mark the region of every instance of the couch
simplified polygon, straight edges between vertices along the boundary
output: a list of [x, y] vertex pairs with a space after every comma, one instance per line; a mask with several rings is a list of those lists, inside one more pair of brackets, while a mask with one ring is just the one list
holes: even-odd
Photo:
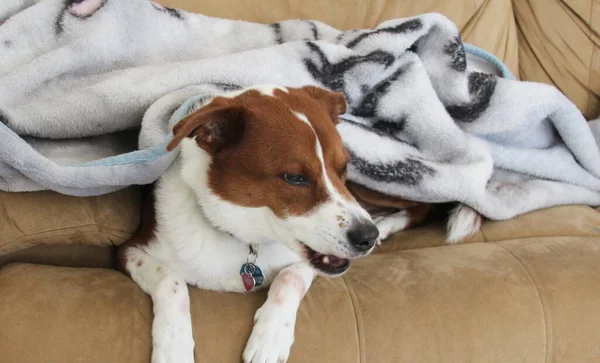
[[[348, 273], [337, 279], [318, 278], [301, 304], [290, 362], [353, 362], [368, 363], [429, 362], [600, 362], [600, 209], [572, 204], [538, 211], [506, 221], [486, 221], [476, 235], [459, 245], [444, 245], [443, 225], [434, 223], [395, 234], [370, 257], [355, 262]], [[61, 362], [150, 362], [152, 309], [150, 298], [132, 281], [114, 269], [114, 248], [128, 239], [139, 225], [142, 189], [138, 186], [107, 195], [87, 198], [69, 197], [50, 192], [0, 194], [0, 362]], [[589, 120], [600, 112], [600, 0], [302, 0], [160, 0], [161, 4], [209, 15], [268, 23], [289, 18], [317, 19], [343, 29], [374, 26], [387, 19], [435, 11], [441, 12], [457, 23], [466, 41], [498, 55], [519, 79], [555, 84], [575, 103]], [[247, 295], [210, 292], [191, 288], [193, 327], [197, 362], [238, 362], [251, 329], [253, 313], [265, 300], [265, 292]]]

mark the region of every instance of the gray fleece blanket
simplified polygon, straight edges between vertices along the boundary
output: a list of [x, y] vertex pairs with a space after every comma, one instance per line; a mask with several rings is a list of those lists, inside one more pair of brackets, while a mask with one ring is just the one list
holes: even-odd
[[[231, 89], [266, 83], [287, 86], [315, 85], [345, 93], [349, 107], [338, 129], [352, 156], [348, 179], [389, 195], [433, 203], [460, 201], [492, 219], [504, 219], [539, 208], [572, 203], [600, 205], [600, 153], [597, 140], [599, 123], [587, 123], [573, 103], [555, 88], [544, 84], [515, 81], [501, 63], [478, 49], [463, 44], [456, 26], [442, 15], [432, 14], [388, 21], [371, 30], [340, 31], [317, 21], [292, 20], [267, 25], [213, 18], [167, 8], [145, 0], [2, 0], [0, 11], [0, 77], [0, 190], [17, 192], [47, 189], [78, 196], [100, 195], [135, 184], [151, 183], [158, 178], [176, 157], [177, 152], [166, 153], [165, 146], [171, 137], [170, 128], [182, 117], [215, 94]], [[483, 59], [491, 66], [487, 72], [475, 69], [469, 59]]]

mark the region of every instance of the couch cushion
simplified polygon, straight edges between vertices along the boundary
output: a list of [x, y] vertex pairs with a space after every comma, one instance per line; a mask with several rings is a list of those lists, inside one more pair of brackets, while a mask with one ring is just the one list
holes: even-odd
[[511, 0], [497, 0], [491, 1], [475, 0], [432, 1], [376, 0], [365, 1], [347, 0], [307, 0], [303, 1], [281, 0], [244, 1], [232, 0], [158, 0], [157, 2], [167, 6], [218, 17], [268, 23], [289, 19], [308, 19], [319, 20], [340, 29], [371, 28], [386, 20], [417, 15], [430, 12], [440, 12], [454, 21], [462, 32], [464, 40], [486, 49], [496, 55], [505, 62], [512, 72], [518, 75], [518, 56], [517, 31], [514, 18]]
[[118, 245], [127, 240], [136, 229], [139, 222], [140, 200], [140, 188], [133, 187], [107, 195], [83, 198], [66, 196], [51, 192], [19, 193], [8, 193], [0, 192], [0, 255], [41, 244], [84, 244], [102, 246]]
[[[491, 362], [543, 361], [592, 362], [600, 361], [600, 288], [600, 238], [584, 237], [555, 237], [520, 240], [497, 243], [479, 243], [378, 254], [356, 261], [344, 277], [332, 279], [318, 278], [301, 304], [290, 362]], [[151, 301], [133, 282], [118, 272], [101, 269], [65, 268], [20, 264], [0, 268], [0, 351], [5, 362], [148, 362], [150, 353]], [[193, 329], [196, 342], [196, 362], [238, 362], [250, 332], [254, 311], [263, 303], [265, 292], [247, 295], [212, 292], [191, 288]]]

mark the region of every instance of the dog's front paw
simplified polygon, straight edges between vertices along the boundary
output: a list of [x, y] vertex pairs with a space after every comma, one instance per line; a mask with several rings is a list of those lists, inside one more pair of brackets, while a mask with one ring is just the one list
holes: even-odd
[[243, 354], [243, 363], [259, 363], [272, 362], [283, 363], [287, 361], [294, 338], [295, 312], [288, 311], [282, 306], [267, 302], [257, 311], [254, 319], [255, 324]]

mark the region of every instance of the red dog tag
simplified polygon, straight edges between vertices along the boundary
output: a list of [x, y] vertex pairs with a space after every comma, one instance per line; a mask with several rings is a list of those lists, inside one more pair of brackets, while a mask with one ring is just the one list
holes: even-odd
[[255, 280], [251, 273], [244, 273], [240, 276], [242, 276], [242, 280], [245, 288], [247, 292], [250, 292], [255, 286]]

